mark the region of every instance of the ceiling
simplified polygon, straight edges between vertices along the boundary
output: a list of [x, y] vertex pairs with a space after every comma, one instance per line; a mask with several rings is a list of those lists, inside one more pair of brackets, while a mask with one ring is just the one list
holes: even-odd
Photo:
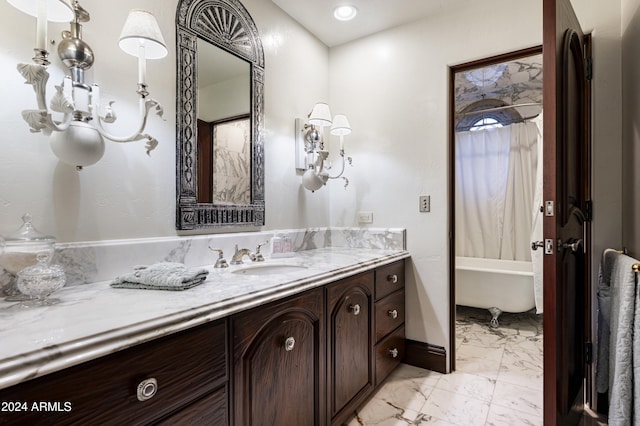
[[[335, 46], [387, 29], [438, 14], [445, 10], [458, 7], [473, 0], [271, 0], [277, 5], [329, 47]], [[358, 15], [352, 21], [344, 22], [336, 20], [333, 16], [333, 10], [336, 6], [347, 4], [355, 6], [358, 10]]]

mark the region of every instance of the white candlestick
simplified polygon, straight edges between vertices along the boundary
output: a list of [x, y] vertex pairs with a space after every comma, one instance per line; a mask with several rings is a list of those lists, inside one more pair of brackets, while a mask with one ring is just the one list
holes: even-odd
[[142, 85], [146, 85], [146, 61], [145, 46], [141, 43], [139, 48], [138, 61], [138, 83]]
[[342, 135], [340, 135], [340, 150], [343, 151], [344, 147], [344, 136]]
[[36, 48], [40, 50], [47, 50], [47, 4], [46, 0], [38, 0], [37, 30], [36, 37]]

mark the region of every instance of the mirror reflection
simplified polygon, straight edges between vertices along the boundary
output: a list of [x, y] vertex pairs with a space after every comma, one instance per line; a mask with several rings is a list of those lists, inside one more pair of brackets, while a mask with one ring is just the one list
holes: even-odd
[[198, 190], [197, 199], [199, 203], [234, 204], [250, 204], [251, 169], [250, 80], [250, 63], [198, 38], [197, 44], [197, 91], [197, 96]]

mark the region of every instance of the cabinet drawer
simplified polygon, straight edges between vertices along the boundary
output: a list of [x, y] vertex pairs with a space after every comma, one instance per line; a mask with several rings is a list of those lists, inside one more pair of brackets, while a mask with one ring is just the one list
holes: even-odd
[[378, 300], [399, 289], [404, 288], [405, 277], [404, 276], [404, 261], [399, 261], [376, 269], [375, 276], [375, 300]]
[[156, 424], [161, 426], [190, 425], [228, 426], [228, 410], [226, 385], [195, 402], [173, 415]]
[[[30, 404], [36, 401], [41, 401], [60, 404], [61, 409], [49, 411], [8, 414], [0, 419], [0, 424], [99, 424], [103, 425], [144, 424], [154, 421], [186, 405], [220, 386], [227, 378], [226, 339], [226, 321], [218, 321], [146, 343], [36, 379], [0, 391], [0, 401], [26, 401]], [[137, 395], [137, 389], [140, 383], [151, 378], [157, 380], [157, 392], [149, 399], [140, 401]]]
[[388, 296], [375, 303], [375, 318], [376, 342], [380, 341], [383, 338], [389, 333], [404, 323], [405, 317], [405, 291], [399, 291]]
[[376, 345], [376, 386], [378, 386], [400, 363], [404, 357], [405, 351], [405, 329], [404, 326], [395, 332]]

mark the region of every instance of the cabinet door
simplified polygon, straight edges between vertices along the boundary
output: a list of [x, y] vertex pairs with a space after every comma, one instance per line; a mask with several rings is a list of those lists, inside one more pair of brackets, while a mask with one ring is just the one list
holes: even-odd
[[329, 404], [332, 423], [341, 421], [346, 412], [349, 416], [373, 387], [373, 334], [372, 330], [373, 294], [373, 271], [342, 280], [334, 284], [327, 286], [328, 340]]
[[324, 302], [323, 289], [316, 289], [298, 296], [261, 307], [239, 314], [232, 319], [232, 329], [234, 346], [233, 387], [234, 424], [243, 425], [323, 425], [325, 421], [324, 405], [325, 359], [322, 349], [325, 336], [323, 309]]

